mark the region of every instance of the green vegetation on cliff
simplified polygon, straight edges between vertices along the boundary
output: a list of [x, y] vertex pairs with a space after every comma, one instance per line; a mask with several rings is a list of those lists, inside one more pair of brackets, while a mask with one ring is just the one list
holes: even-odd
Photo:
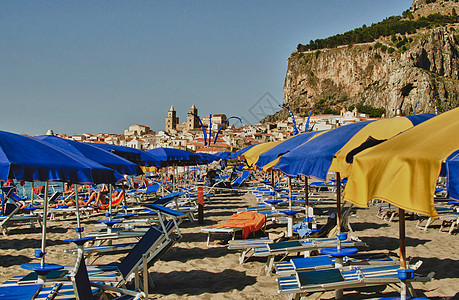
[[[452, 15], [432, 14], [426, 17], [422, 17], [417, 20], [411, 20], [403, 19], [399, 16], [392, 16], [378, 23], [373, 24], [368, 27], [364, 25], [360, 28], [355, 29], [344, 33], [345, 34], [339, 34], [323, 39], [317, 39], [306, 45], [298, 44], [297, 49], [299, 52], [322, 49], [325, 48], [334, 48], [343, 45], [351, 45], [357, 43], [367, 43], [372, 42], [382, 36], [384, 37], [391, 36], [393, 37], [397, 34], [405, 35], [406, 33], [411, 34], [416, 33], [417, 29], [427, 28], [431, 28], [459, 22], [459, 18], [454, 10]], [[402, 14], [406, 18], [412, 18], [411, 12], [407, 11]], [[404, 43], [399, 46], [403, 47]]]

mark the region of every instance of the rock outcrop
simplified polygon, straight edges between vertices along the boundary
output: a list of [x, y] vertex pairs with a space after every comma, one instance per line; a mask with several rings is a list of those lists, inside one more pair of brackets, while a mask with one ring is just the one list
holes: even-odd
[[[288, 67], [284, 85], [284, 102], [299, 115], [305, 115], [315, 105], [324, 105], [337, 111], [359, 103], [377, 108], [385, 108], [387, 117], [393, 116], [398, 107], [408, 116], [416, 109], [416, 113], [427, 112], [434, 112], [436, 106], [439, 112], [445, 111], [459, 106], [459, 33], [459, 24], [452, 24], [447, 26], [421, 30], [413, 34], [402, 36], [410, 42], [405, 49], [397, 49], [389, 36], [370, 43], [341, 46], [337, 48], [303, 52], [294, 51], [288, 60]], [[426, 0], [414, 0], [411, 10], [415, 15], [422, 9], [426, 9]], [[454, 8], [459, 3], [449, 2]], [[284, 118], [280, 115], [274, 118]]]

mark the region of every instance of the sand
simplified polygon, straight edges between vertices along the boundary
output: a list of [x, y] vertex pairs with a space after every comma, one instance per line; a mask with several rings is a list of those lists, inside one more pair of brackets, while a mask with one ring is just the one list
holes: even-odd
[[[218, 247], [206, 247], [206, 234], [200, 232], [201, 225], [195, 222], [186, 221], [180, 225], [183, 235], [180, 241], [149, 269], [156, 286], [150, 289], [150, 299], [286, 299], [287, 295], [278, 295], [277, 290], [276, 276], [265, 276], [263, 272], [266, 260], [252, 258], [242, 265], [238, 261], [238, 252], [229, 250], [224, 246], [229, 236], [218, 236], [214, 242]], [[428, 274], [431, 270], [435, 272], [434, 280], [425, 284], [417, 283], [413, 284], [419, 296], [430, 297], [453, 297], [459, 290], [459, 244], [457, 235], [438, 232], [439, 222], [435, 223], [429, 230], [423, 231], [415, 227], [416, 221], [408, 219], [406, 223], [406, 233], [407, 255], [415, 262], [422, 259], [423, 264], [419, 270], [421, 274]], [[11, 227], [10, 235], [1, 237], [0, 250], [0, 282], [25, 272], [19, 265], [29, 262], [38, 262], [33, 257], [34, 250], [40, 249], [41, 232], [39, 228], [31, 229], [26, 225]], [[357, 217], [351, 218], [352, 234], [368, 244], [368, 250], [398, 252], [398, 224], [396, 220], [390, 223], [376, 217], [376, 207], [367, 209], [356, 209]], [[64, 249], [74, 246], [63, 240], [77, 237], [74, 228], [77, 222], [67, 218], [48, 222], [47, 249], [47, 262], [72, 265], [75, 259], [74, 255], [64, 253]], [[255, 204], [255, 199], [249, 194], [237, 196], [214, 196], [212, 203], [205, 205], [205, 227], [228, 219], [238, 208]], [[345, 291], [343, 299], [365, 299], [379, 297], [397, 296], [398, 292], [390, 287], [379, 287], [361, 291]], [[103, 256], [95, 262], [101, 264], [119, 261], [125, 254]], [[86, 232], [95, 229], [97, 217], [82, 220]], [[310, 294], [309, 299], [333, 299], [334, 292]], [[320, 206], [325, 213], [333, 211], [335, 203], [330, 200]], [[267, 231], [273, 233], [282, 232], [283, 227], [268, 226]]]

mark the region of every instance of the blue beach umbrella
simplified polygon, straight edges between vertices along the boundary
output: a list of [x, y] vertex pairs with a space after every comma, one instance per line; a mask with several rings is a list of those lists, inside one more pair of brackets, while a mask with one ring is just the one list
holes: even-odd
[[199, 156], [192, 153], [188, 151], [183, 150], [174, 148], [167, 148], [163, 147], [161, 148], [157, 148], [144, 151], [149, 154], [151, 154], [159, 159], [164, 166], [170, 165], [171, 166], [184, 165], [188, 165], [195, 164], [200, 159]]
[[130, 161], [112, 153], [103, 150], [88, 143], [83, 143], [54, 136], [46, 135], [42, 135], [34, 138], [58, 147], [76, 154], [82, 155], [107, 167], [115, 170], [121, 174], [130, 175], [140, 175], [144, 174], [138, 165]]
[[208, 164], [214, 161], [216, 161], [220, 160], [220, 158], [213, 154], [201, 152], [197, 152], [193, 154], [199, 157], [198, 158], [197, 164]]
[[15, 179], [21, 181], [46, 181], [45, 192], [42, 232], [42, 244], [40, 254], [41, 261], [40, 265], [42, 269], [45, 267], [46, 230], [48, 191], [48, 181], [61, 181], [80, 184], [114, 183], [124, 177], [112, 169], [108, 168], [82, 156], [50, 145], [36, 139], [7, 132], [0, 131], [0, 181], [5, 181], [9, 179]]
[[285, 155], [281, 156], [279, 163], [272, 168], [278, 169], [290, 176], [295, 176], [299, 175], [310, 176], [325, 180], [329, 170], [336, 172], [336, 184], [337, 190], [336, 194], [337, 208], [337, 230], [339, 235], [341, 230], [340, 226], [341, 216], [341, 174], [347, 178], [350, 168], [350, 162], [346, 161], [347, 154], [363, 144], [364, 142], [375, 141], [376, 143], [394, 136], [433, 117], [433, 114], [422, 114], [408, 117], [396, 117], [388, 119], [372, 120], [354, 123], [342, 126], [324, 133], [319, 136], [304, 143]]
[[56, 148], [36, 139], [7, 132], [0, 131], [0, 180], [15, 179], [19, 181], [59, 181], [82, 184], [114, 183], [123, 178], [120, 174], [113, 170], [95, 162], [83, 156], [74, 154], [65, 150]]
[[314, 137], [323, 133], [323, 131], [315, 131], [313, 132], [309, 132], [296, 135], [284, 141], [278, 145], [271, 149], [263, 153], [259, 156], [258, 160], [255, 164], [259, 167], [263, 167], [268, 164], [277, 159], [282, 155], [287, 153]]
[[153, 155], [142, 150], [128, 147], [124, 146], [110, 144], [88, 143], [91, 145], [96, 147], [113, 153], [124, 158], [141, 166], [148, 166], [146, 167], [154, 166], [159, 167], [161, 166], [161, 162], [160, 158], [156, 157]]
[[[345, 161], [346, 154], [362, 144], [370, 137], [377, 140], [383, 140], [391, 137], [405, 130], [421, 123], [433, 117], [433, 114], [422, 114], [418, 115], [405, 117], [396, 117], [388, 119], [372, 120], [354, 123], [342, 126], [324, 133], [317, 137], [299, 146], [290, 152], [281, 156], [279, 163], [273, 167], [278, 169], [290, 176], [295, 176], [299, 175], [310, 176], [325, 180], [329, 170], [345, 173], [348, 165]], [[341, 150], [342, 155], [338, 161], [337, 153]]]
[[232, 154], [231, 154], [229, 158], [232, 159], [239, 159], [239, 158], [242, 154], [256, 145], [258, 144], [254, 144], [249, 146], [248, 146]]
[[220, 159], [226, 159], [230, 158], [231, 152], [218, 152], [216, 153], [212, 154]]

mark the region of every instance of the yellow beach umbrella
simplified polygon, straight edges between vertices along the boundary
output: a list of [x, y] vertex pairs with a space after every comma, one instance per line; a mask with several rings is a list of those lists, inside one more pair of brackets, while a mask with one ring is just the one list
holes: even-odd
[[[363, 151], [354, 157], [351, 172], [343, 194], [343, 199], [360, 206], [368, 206], [368, 202], [373, 199], [379, 199], [399, 207], [400, 266], [406, 270], [405, 230], [405, 210], [430, 216], [436, 218], [438, 214], [434, 207], [434, 196], [437, 178], [440, 174], [443, 161], [457, 155], [459, 147], [459, 107], [424, 122], [374, 147]], [[401, 299], [406, 299], [406, 282], [401, 280]]]
[[352, 165], [346, 161], [346, 157], [349, 152], [358, 147], [370, 136], [376, 140], [385, 140], [394, 136], [414, 126], [412, 121], [406, 117], [395, 117], [388, 119], [381, 119], [376, 122], [372, 122], [363, 128], [352, 137], [335, 155], [329, 170], [331, 171], [340, 172], [342, 178], [348, 177]]
[[367, 206], [369, 201], [373, 199], [380, 199], [403, 209], [437, 218], [438, 214], [434, 207], [434, 196], [437, 179], [440, 173], [442, 163], [450, 154], [459, 149], [459, 107], [424, 122], [374, 147], [363, 151], [355, 156], [349, 178], [343, 196], [345, 200], [360, 206]]
[[[268, 171], [280, 161], [281, 153], [285, 153], [294, 149], [302, 144], [296, 144], [294, 140], [298, 140], [303, 137], [307, 138], [306, 142], [307, 142], [317, 137], [326, 132], [327, 131], [317, 131], [315, 132], [309, 132], [297, 135], [284, 141], [275, 147], [264, 153], [259, 156], [261, 156], [257, 163], [257, 165], [263, 168], [263, 171]], [[259, 163], [263, 156], [274, 150], [278, 150], [274, 153], [276, 158], [264, 165], [260, 165]], [[270, 157], [274, 157], [271, 154]]]
[[242, 154], [240, 158], [241, 160], [245, 160], [248, 166], [250, 167], [254, 166], [258, 159], [261, 154], [271, 149], [281, 143], [283, 142], [281, 141], [277, 141], [273, 142], [269, 142], [263, 143], [256, 145], [248, 150]]

